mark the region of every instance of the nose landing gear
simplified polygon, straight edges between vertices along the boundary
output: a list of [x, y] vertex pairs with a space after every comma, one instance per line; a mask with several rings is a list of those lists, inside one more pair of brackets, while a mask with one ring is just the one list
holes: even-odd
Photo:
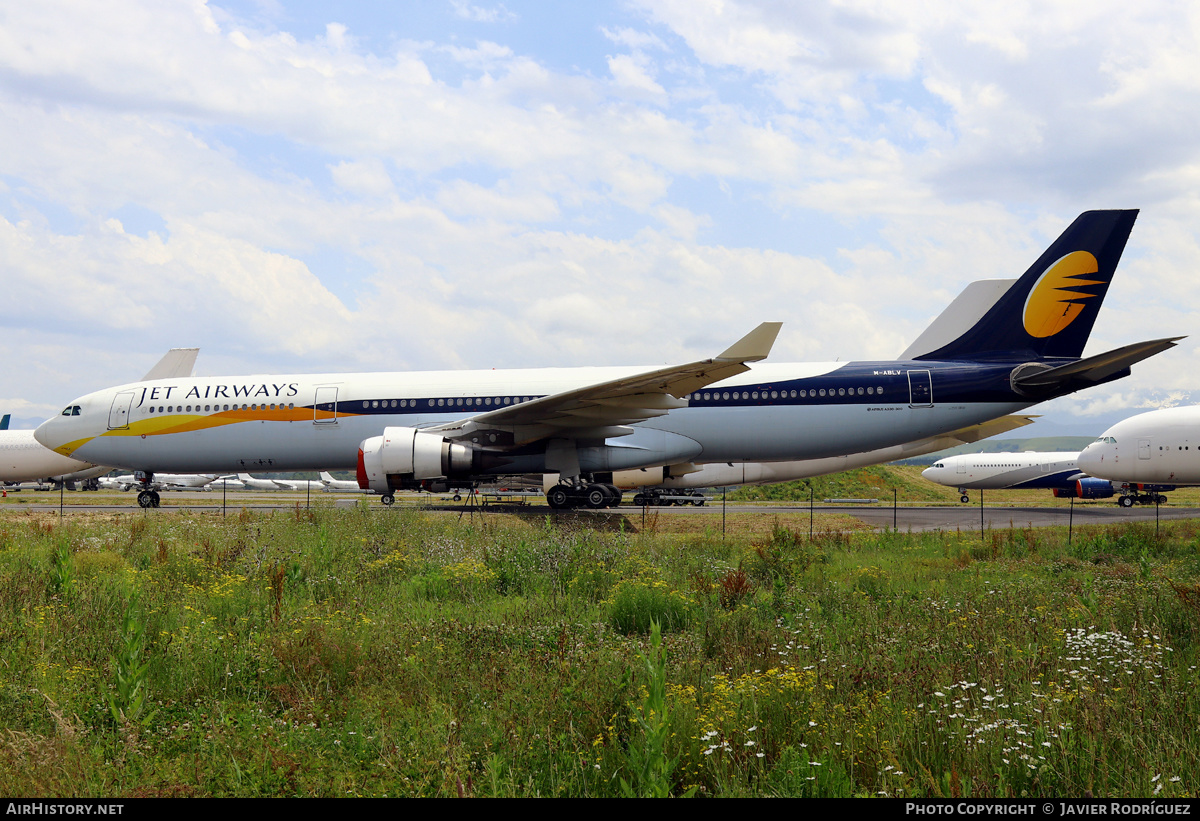
[[158, 492], [153, 489], [153, 473], [149, 472], [135, 471], [134, 477], [141, 483], [142, 490], [138, 494], [137, 498], [139, 506], [144, 509], [155, 508], [160, 508], [160, 496]]

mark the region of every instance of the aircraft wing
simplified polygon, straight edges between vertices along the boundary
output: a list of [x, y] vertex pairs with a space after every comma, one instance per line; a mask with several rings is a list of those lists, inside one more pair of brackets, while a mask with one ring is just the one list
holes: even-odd
[[1019, 428], [1033, 423], [1040, 416], [1034, 415], [1015, 414], [989, 420], [979, 424], [958, 429], [942, 435], [955, 440], [960, 444], [968, 444]]
[[886, 458], [879, 461], [891, 461], [916, 457], [979, 441], [1032, 423], [1038, 416], [1017, 414], [998, 418], [924, 439], [906, 443], [895, 448], [885, 449], [889, 452]]
[[634, 431], [627, 426], [669, 413], [673, 409], [686, 407], [688, 402], [679, 398], [705, 386], [749, 370], [747, 362], [760, 361], [768, 356], [783, 323], [766, 321], [716, 357], [682, 365], [653, 370], [564, 392], [476, 415], [466, 419], [429, 428], [451, 439], [469, 439], [485, 447], [507, 448], [546, 438], [599, 439], [630, 434]]

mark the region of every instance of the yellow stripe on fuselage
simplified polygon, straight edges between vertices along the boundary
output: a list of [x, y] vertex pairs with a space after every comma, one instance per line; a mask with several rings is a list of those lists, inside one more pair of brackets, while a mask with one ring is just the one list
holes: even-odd
[[96, 438], [90, 436], [69, 442], [54, 449], [54, 452], [58, 453], [64, 456], [71, 457], [76, 450]]
[[[126, 428], [107, 431], [103, 436], [155, 436], [206, 430], [243, 422], [260, 421], [295, 422], [311, 422], [315, 419], [335, 418], [332, 412], [320, 410], [314, 412], [311, 408], [245, 409], [239, 409], [202, 415], [190, 414], [159, 415], [133, 422]], [[63, 447], [77, 447], [89, 440], [81, 440]], [[340, 412], [336, 415], [340, 417], [355, 415]]]

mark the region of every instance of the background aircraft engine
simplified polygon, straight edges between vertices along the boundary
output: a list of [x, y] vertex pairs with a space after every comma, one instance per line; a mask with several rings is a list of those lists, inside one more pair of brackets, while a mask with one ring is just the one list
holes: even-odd
[[360, 443], [357, 476], [359, 486], [386, 495], [395, 487], [470, 473], [474, 464], [474, 451], [462, 445], [451, 442], [438, 435], [406, 427], [387, 427], [381, 436], [369, 438]]
[[1074, 498], [1089, 499], [1108, 498], [1114, 496], [1114, 489], [1111, 481], [1093, 478], [1085, 478], [1076, 481], [1075, 487], [1064, 489], [1054, 489], [1053, 496], [1061, 498]]

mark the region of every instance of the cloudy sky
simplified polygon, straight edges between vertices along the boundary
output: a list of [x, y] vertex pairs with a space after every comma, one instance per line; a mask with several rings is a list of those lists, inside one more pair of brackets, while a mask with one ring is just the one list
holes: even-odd
[[1082, 209], [1142, 208], [1087, 353], [1164, 335], [1193, 334], [1178, 348], [1137, 367], [1135, 377], [1051, 404], [1052, 413], [1095, 417], [1190, 396], [1200, 373], [1200, 5], [1180, 2], [884, 2], [880, 0], [636, 0], [583, 3], [446, 0], [338, 4], [263, 0], [40, 2], [0, 4], [0, 321], [4, 334], [0, 410], [31, 426], [82, 392], [136, 379], [172, 346], [200, 346], [199, 374], [676, 363], [714, 354], [763, 320], [784, 321], [774, 361], [894, 358], [971, 279], [1016, 276]]

